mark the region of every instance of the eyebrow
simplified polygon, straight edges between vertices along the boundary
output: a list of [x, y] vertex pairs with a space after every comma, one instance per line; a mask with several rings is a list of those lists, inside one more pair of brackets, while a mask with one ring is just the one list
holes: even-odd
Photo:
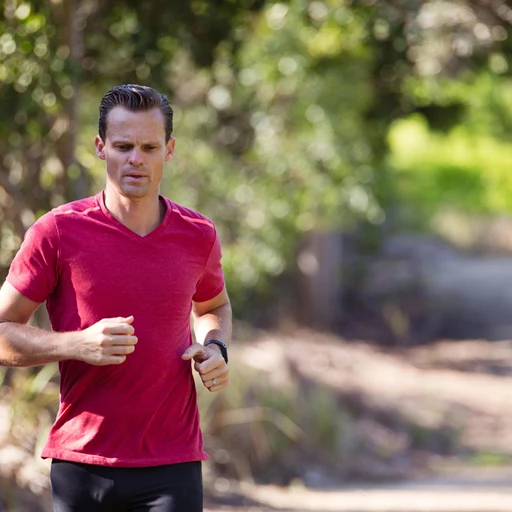
[[[112, 139], [112, 144], [120, 144], [133, 145], [135, 144], [131, 141], [126, 139]], [[143, 145], [152, 145], [156, 146], [160, 145], [160, 141], [153, 141], [149, 140], [151, 141], [145, 141], [140, 144]]]

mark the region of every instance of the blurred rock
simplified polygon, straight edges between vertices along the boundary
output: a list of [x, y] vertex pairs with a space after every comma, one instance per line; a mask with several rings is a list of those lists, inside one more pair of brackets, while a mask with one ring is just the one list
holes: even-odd
[[360, 303], [384, 323], [394, 341], [399, 343], [422, 342], [443, 338], [455, 339], [482, 338], [493, 340], [512, 338], [512, 256], [471, 255], [463, 253], [437, 238], [417, 235], [401, 235], [389, 239], [383, 246], [379, 254], [370, 263], [357, 295]]

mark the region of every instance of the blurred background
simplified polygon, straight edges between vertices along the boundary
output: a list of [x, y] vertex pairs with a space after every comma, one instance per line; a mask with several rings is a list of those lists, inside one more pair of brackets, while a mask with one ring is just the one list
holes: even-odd
[[[450, 467], [504, 468], [511, 462], [512, 446], [512, 214], [512, 60], [512, 7], [504, 0], [289, 0], [192, 0], [137, 2], [130, 0], [0, 0], [0, 277], [2, 281], [28, 227], [42, 214], [62, 203], [94, 194], [104, 187], [104, 165], [94, 153], [99, 101], [110, 87], [128, 82], [149, 85], [168, 95], [175, 112], [176, 152], [162, 184], [162, 194], [213, 219], [223, 242], [223, 264], [236, 320], [233, 345], [232, 386], [220, 395], [199, 394], [207, 449], [212, 456], [205, 469], [208, 499], [258, 509], [258, 495], [248, 496], [247, 485], [277, 485], [305, 489], [365, 482], [399, 481]], [[43, 368], [0, 370], [0, 510], [48, 510], [47, 464], [39, 461], [40, 449], [58, 406], [58, 374], [54, 364]], [[42, 307], [33, 322], [48, 325]]]

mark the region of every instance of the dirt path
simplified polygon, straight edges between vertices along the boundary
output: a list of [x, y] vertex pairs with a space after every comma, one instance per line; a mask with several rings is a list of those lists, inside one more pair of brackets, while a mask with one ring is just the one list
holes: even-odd
[[428, 425], [433, 428], [440, 427], [449, 420], [460, 424], [464, 432], [461, 441], [466, 447], [494, 453], [498, 452], [512, 456], [512, 341], [492, 342], [476, 341], [439, 342], [427, 347], [413, 348], [392, 353], [364, 343], [342, 343], [335, 337], [300, 330], [292, 336], [277, 339], [269, 336], [243, 350], [242, 354], [245, 364], [267, 369], [269, 375], [281, 373], [291, 363], [300, 375], [344, 395], [357, 394], [370, 403], [396, 410], [418, 424]]
[[204, 512], [267, 511], [294, 512], [462, 512], [512, 512], [512, 468], [499, 469], [475, 470], [467, 471], [460, 469], [455, 472], [441, 474], [435, 477], [397, 484], [379, 485], [353, 485], [333, 490], [314, 491], [301, 488], [283, 489], [271, 486], [249, 486], [244, 489], [245, 498], [240, 505], [207, 507]]
[[[381, 406], [388, 404], [418, 422], [440, 428], [452, 414], [465, 425], [460, 443], [471, 450], [512, 456], [512, 341], [488, 343], [477, 341], [438, 343], [432, 346], [407, 350], [392, 354], [361, 343], [342, 344], [328, 336], [298, 332], [284, 341], [267, 336], [241, 350], [245, 364], [263, 369], [275, 375], [290, 362], [299, 374], [341, 393], [355, 392]], [[392, 484], [341, 485], [335, 489], [316, 491], [302, 487], [282, 488], [271, 486], [244, 486], [238, 503], [229, 505], [207, 504], [206, 512], [264, 511], [303, 512], [512, 512], [512, 468], [445, 468], [434, 476]]]

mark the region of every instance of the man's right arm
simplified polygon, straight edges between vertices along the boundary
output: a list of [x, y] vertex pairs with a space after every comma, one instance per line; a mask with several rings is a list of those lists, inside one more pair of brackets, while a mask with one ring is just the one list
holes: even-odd
[[10, 283], [5, 282], [0, 291], [0, 365], [17, 367], [34, 366], [70, 359], [80, 360], [93, 365], [121, 364], [125, 360], [127, 355], [133, 352], [137, 341], [132, 324], [134, 317], [123, 317], [104, 319], [81, 331], [61, 333], [51, 332], [27, 325], [28, 321], [40, 304], [29, 299], [16, 290]]

